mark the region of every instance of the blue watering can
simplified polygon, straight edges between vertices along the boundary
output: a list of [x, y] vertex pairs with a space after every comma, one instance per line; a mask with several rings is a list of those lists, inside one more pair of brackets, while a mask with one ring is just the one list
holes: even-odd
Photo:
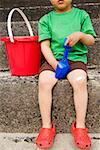
[[64, 40], [63, 48], [64, 46], [65, 49], [64, 54], [62, 59], [58, 62], [55, 73], [55, 76], [58, 80], [66, 78], [67, 75], [70, 71], [70, 67], [68, 63], [67, 56], [68, 58], [68, 53], [71, 49], [71, 47], [67, 45], [65, 45], [65, 43], [67, 39], [66, 37]]

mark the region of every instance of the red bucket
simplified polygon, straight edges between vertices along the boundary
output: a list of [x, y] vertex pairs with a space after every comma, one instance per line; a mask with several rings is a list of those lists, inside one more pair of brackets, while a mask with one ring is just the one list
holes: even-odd
[[[25, 15], [20, 9], [16, 8], [14, 9], [12, 9], [8, 16], [8, 29], [9, 37], [3, 37], [1, 40], [5, 42], [7, 58], [8, 58], [8, 62], [10, 67], [11, 74], [15, 76], [28, 76], [35, 75], [39, 73], [40, 63], [41, 54], [40, 45], [38, 41], [38, 36], [34, 36], [30, 24]], [[11, 17], [13, 13], [16, 9], [21, 15], [24, 19], [28, 27], [30, 34], [30, 36], [20, 37], [13, 37], [12, 31], [11, 28]]]

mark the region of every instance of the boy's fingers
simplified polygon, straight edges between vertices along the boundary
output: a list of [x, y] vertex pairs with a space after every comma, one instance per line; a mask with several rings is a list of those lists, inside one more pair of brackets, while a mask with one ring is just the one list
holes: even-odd
[[76, 41], [71, 41], [69, 44], [70, 47], [74, 46], [76, 43]]
[[72, 45], [70, 44], [74, 41], [73, 40], [72, 38], [68, 38], [67, 45], [70, 46]]
[[71, 47], [75, 45], [75, 41], [71, 41], [69, 44]]
[[72, 42], [68, 45], [71, 47], [75, 44]]
[[64, 45], [68, 45], [70, 39], [69, 38], [68, 36], [67, 39]]

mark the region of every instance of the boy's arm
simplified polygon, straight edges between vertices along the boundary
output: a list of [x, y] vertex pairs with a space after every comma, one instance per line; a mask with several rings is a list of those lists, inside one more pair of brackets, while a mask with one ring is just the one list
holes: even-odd
[[84, 44], [88, 46], [91, 45], [93, 45], [95, 43], [95, 39], [94, 38], [91, 34], [87, 34], [82, 32], [75, 32], [71, 34], [67, 37], [67, 40], [65, 44], [66, 46], [68, 44], [71, 48], [73, 46], [79, 41], [80, 41]]
[[50, 48], [50, 41], [49, 40], [45, 40], [41, 42], [41, 50], [45, 58], [50, 65], [56, 70], [56, 65], [57, 67], [58, 62], [54, 57]]
[[83, 44], [88, 45], [86, 46], [93, 45], [95, 42], [95, 40], [93, 36], [89, 34], [86, 34], [81, 32], [81, 35], [80, 40]]

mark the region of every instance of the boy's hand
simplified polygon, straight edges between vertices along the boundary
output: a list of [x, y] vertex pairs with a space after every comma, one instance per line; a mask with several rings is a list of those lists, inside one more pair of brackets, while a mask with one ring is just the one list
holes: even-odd
[[68, 36], [67, 35], [67, 40], [65, 44], [66, 45], [70, 46], [71, 47], [75, 45], [80, 39], [81, 41], [81, 39], [83, 35], [83, 33], [81, 32], [75, 32], [73, 33]]
[[70, 67], [68, 63], [67, 59], [63, 59], [59, 61], [57, 65], [55, 73], [55, 77], [59, 80], [65, 78], [70, 70]]

